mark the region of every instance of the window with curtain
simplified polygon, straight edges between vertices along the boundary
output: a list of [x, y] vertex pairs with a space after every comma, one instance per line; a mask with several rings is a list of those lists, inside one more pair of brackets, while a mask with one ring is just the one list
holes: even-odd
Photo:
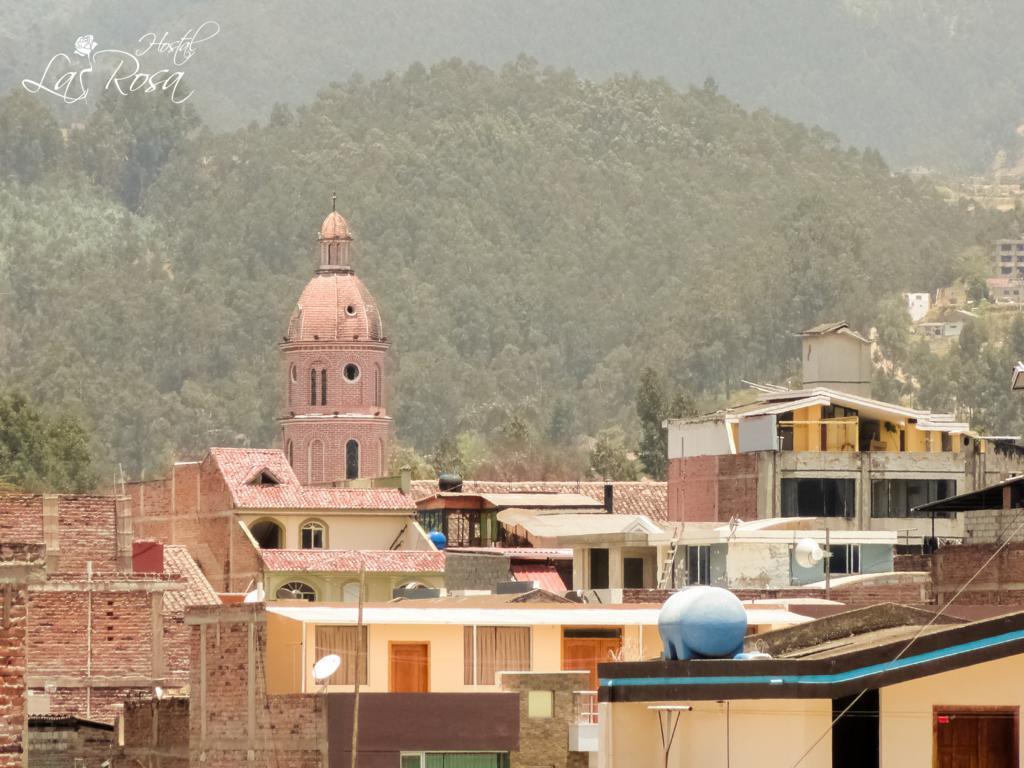
[[531, 667], [531, 640], [529, 627], [476, 627], [476, 642], [474, 648], [474, 628], [468, 625], [464, 630], [464, 684], [473, 685], [475, 668], [475, 682], [479, 685], [494, 685], [497, 681], [497, 673], [505, 671], [529, 671]]
[[[358, 646], [359, 628], [354, 626], [316, 626], [315, 635], [315, 654], [317, 659], [329, 654], [336, 654], [342, 659], [338, 671], [326, 682], [331, 685], [354, 685]], [[360, 684], [367, 684], [368, 655], [367, 634], [367, 627], [362, 627], [363, 659], [360, 677]]]

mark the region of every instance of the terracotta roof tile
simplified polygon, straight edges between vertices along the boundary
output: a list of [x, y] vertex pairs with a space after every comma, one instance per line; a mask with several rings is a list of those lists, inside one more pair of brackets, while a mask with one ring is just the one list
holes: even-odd
[[187, 586], [182, 590], [170, 590], [165, 593], [163, 605], [164, 614], [182, 615], [187, 607], [203, 605], [218, 605], [220, 601], [216, 593], [184, 545], [164, 545], [164, 565], [166, 573], [181, 577]]
[[[667, 482], [644, 481], [626, 482], [610, 482], [613, 487], [614, 513], [621, 514], [644, 515], [655, 521], [668, 521], [668, 501]], [[481, 481], [465, 480], [463, 484], [463, 493], [576, 493], [585, 495], [603, 502], [605, 482], [598, 481]], [[438, 492], [437, 480], [412, 481], [411, 496], [416, 500], [426, 498]]]
[[[351, 488], [303, 487], [280, 449], [267, 449], [211, 448], [210, 453], [228, 487], [236, 508], [261, 509], [344, 509], [415, 510], [413, 497], [395, 488], [356, 489]], [[262, 484], [251, 482], [263, 468], [280, 480], [279, 484]]]
[[443, 573], [445, 569], [445, 553], [437, 551], [395, 550], [326, 550], [279, 549], [260, 551], [260, 556], [267, 571], [338, 572], [358, 572], [363, 565], [367, 572], [383, 572], [406, 573], [420, 572]]

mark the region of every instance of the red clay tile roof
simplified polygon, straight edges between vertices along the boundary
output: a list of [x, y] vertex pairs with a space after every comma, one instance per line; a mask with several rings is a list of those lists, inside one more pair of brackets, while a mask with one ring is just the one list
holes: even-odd
[[203, 605], [218, 605], [220, 601], [216, 593], [184, 545], [164, 545], [164, 567], [166, 573], [179, 576], [184, 580], [186, 587], [182, 590], [170, 590], [164, 593], [163, 613], [182, 615], [187, 607]]
[[[261, 509], [336, 509], [415, 510], [413, 497], [394, 488], [356, 489], [350, 488], [303, 487], [280, 449], [267, 449], [210, 448], [210, 455], [224, 478], [236, 508]], [[262, 468], [282, 482], [276, 485], [251, 483]]]
[[288, 342], [341, 341], [379, 341], [383, 341], [383, 328], [376, 300], [358, 277], [351, 273], [315, 275], [306, 286], [289, 321], [286, 337]]
[[267, 571], [337, 572], [358, 572], [363, 565], [367, 572], [384, 572], [407, 573], [420, 572], [443, 573], [445, 569], [445, 553], [438, 551], [397, 550], [357, 550], [266, 549], [259, 552]]
[[[612, 482], [613, 489], [614, 513], [621, 514], [645, 515], [654, 521], [668, 521], [668, 502], [667, 483], [655, 481], [636, 481], [632, 482]], [[600, 481], [481, 481], [465, 480], [463, 484], [463, 493], [579, 493], [603, 502], [605, 483]], [[426, 498], [438, 492], [437, 480], [412, 481], [411, 496], [416, 500]]]
[[513, 577], [517, 581], [535, 581], [540, 588], [552, 592], [564, 592], [568, 590], [554, 565], [521, 564], [513, 564], [511, 568]]
[[320, 233], [321, 238], [328, 239], [345, 239], [350, 237], [348, 225], [343, 216], [336, 211], [332, 211], [327, 216], [322, 224]]

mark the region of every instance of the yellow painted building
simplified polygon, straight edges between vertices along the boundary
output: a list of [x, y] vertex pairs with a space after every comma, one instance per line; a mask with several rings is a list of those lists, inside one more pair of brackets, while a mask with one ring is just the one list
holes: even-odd
[[[614, 659], [635, 660], [660, 656], [662, 646], [657, 626], [659, 607], [647, 605], [601, 605], [564, 602], [509, 602], [509, 596], [479, 596], [433, 600], [409, 600], [387, 604], [368, 604], [363, 610], [365, 653], [361, 689], [373, 692], [457, 692], [498, 690], [501, 671], [556, 672], [566, 670], [589, 671], [596, 690], [596, 664]], [[290, 604], [268, 606], [267, 676], [270, 693], [308, 692], [320, 687], [312, 672], [316, 660], [333, 652], [343, 658], [342, 668], [326, 683], [328, 692], [354, 689], [358, 609], [353, 605]], [[804, 622], [806, 618], [772, 606], [749, 610], [752, 632]]]
[[739, 768], [830, 768], [841, 766], [904, 768], [914, 766], [970, 766], [974, 768], [1009, 768], [1020, 765], [1023, 754], [1018, 722], [1024, 697], [1024, 612], [972, 623], [943, 618], [934, 624], [929, 613], [888, 605], [853, 611], [758, 637], [756, 647], [767, 650], [769, 658], [616, 663], [600, 666], [599, 765], [606, 768], [646, 765], [686, 766], [727, 765]]

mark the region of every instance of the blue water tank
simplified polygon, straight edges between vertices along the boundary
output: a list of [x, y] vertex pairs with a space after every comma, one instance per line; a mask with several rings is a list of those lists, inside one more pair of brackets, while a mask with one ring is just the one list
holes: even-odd
[[694, 586], [685, 589], [671, 596], [662, 607], [659, 617], [659, 631], [664, 647], [663, 658], [670, 660], [684, 660], [698, 658], [731, 658], [743, 651], [743, 643], [747, 628], [747, 614], [740, 600], [729, 591], [718, 587]]
[[445, 534], [436, 530], [428, 533], [428, 537], [430, 540], [438, 550], [445, 550], [447, 542]]

